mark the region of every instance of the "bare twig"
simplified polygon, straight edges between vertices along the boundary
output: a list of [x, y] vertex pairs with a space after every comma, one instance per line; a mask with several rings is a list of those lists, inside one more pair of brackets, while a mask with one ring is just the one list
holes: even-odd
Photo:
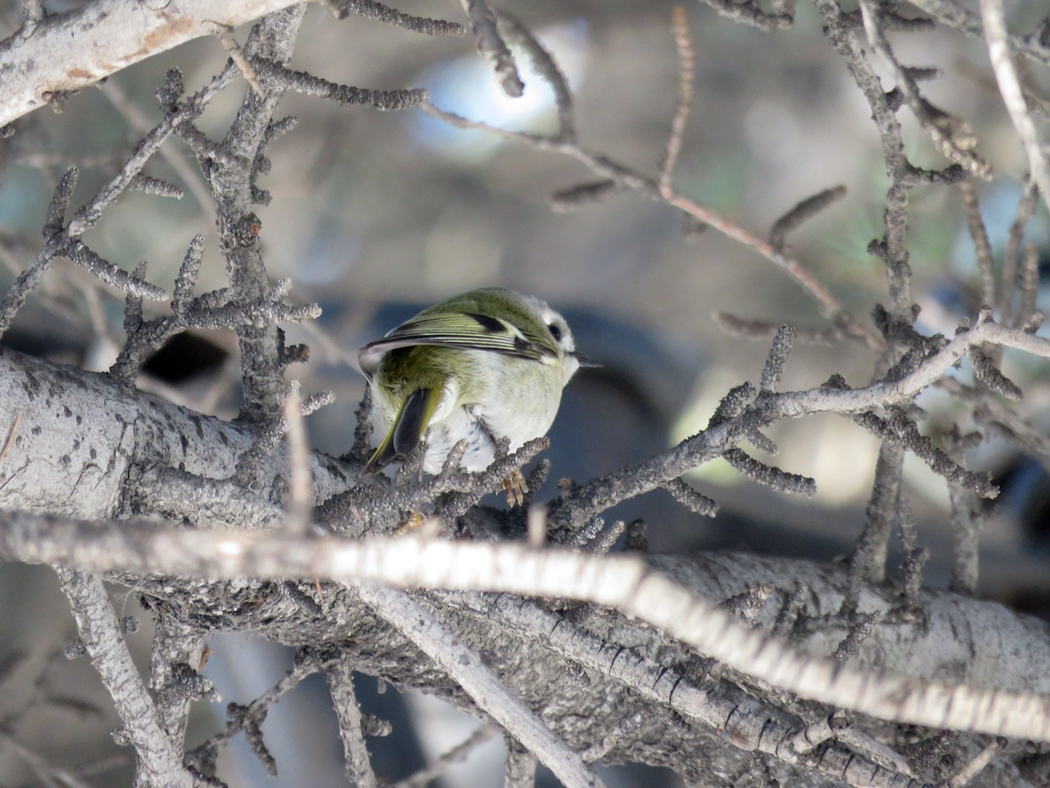
[[718, 504], [712, 499], [700, 493], [679, 477], [669, 480], [662, 485], [677, 501], [696, 513], [705, 516], [714, 517], [718, 511]]
[[558, 123], [557, 138], [569, 142], [575, 141], [577, 133], [573, 97], [566, 77], [551, 54], [542, 45], [529, 29], [506, 11], [493, 9], [496, 13], [500, 29], [506, 32], [507, 37], [522, 48], [529, 57], [536, 73], [549, 84], [554, 94]]
[[256, 93], [262, 98], [265, 94], [264, 88], [257, 78], [254, 70], [233, 34], [234, 27], [208, 19], [203, 21], [202, 28], [216, 37], [233, 62], [240, 70], [242, 75]]
[[980, 7], [986, 40], [992, 65], [1004, 102], [1026, 152], [1033, 179], [1046, 200], [1050, 194], [1050, 168], [1037, 131], [1026, 102], [1008, 44], [1008, 36], [1002, 5], [998, 0], [981, 0]]
[[[963, 196], [967, 224], [976, 254], [978, 266], [981, 276], [981, 304], [992, 305], [996, 304], [996, 290], [993, 272], [994, 262], [986, 227], [981, 216], [980, 207], [975, 189], [971, 181], [964, 181], [958, 184]], [[1001, 286], [1007, 292], [1012, 291], [1012, 284], [1004, 267], [1004, 274]], [[1004, 313], [1000, 317], [1005, 323], [1009, 318], [1008, 314]]]
[[816, 747], [828, 740], [836, 737], [851, 724], [850, 715], [837, 711], [829, 715], [821, 717], [814, 722], [807, 725], [797, 732], [787, 744], [797, 753], [810, 752]]
[[[985, 40], [980, 14], [972, 11], [954, 0], [915, 0], [914, 4], [946, 26], [958, 30], [968, 37]], [[1050, 46], [1035, 36], [1008, 35], [1007, 42], [1011, 52], [1017, 56], [1034, 60], [1045, 65], [1050, 65]]]
[[363, 17], [399, 27], [414, 32], [436, 36], [461, 36], [465, 34], [465, 28], [459, 24], [436, 19], [405, 14], [374, 0], [320, 0], [321, 4], [330, 8], [337, 18], [343, 19], [351, 12]]
[[[1030, 178], [1025, 178], [1021, 196], [1018, 203], [1016, 217], [1010, 228], [1003, 260], [1003, 268], [1001, 277], [1002, 285], [998, 307], [1001, 318], [1004, 322], [1011, 309], [1014, 292], [1017, 266], [1017, 258], [1023, 242], [1025, 229], [1034, 214], [1035, 208], [1038, 202], [1038, 185]], [[1028, 317], [1021, 311], [1014, 316], [1014, 325], [1018, 326]], [[1024, 297], [1022, 289], [1022, 301]]]
[[419, 771], [409, 777], [392, 784], [389, 788], [424, 788], [436, 778], [440, 777], [449, 766], [468, 757], [473, 750], [493, 738], [497, 732], [496, 726], [482, 725], [465, 740], [437, 758], [434, 763]]
[[289, 451], [289, 464], [290, 468], [288, 514], [285, 526], [291, 534], [307, 535], [312, 525], [311, 511], [313, 503], [312, 496], [312, 479], [305, 427], [303, 420], [303, 410], [298, 381], [293, 381], [285, 405], [285, 418], [288, 425], [287, 436]]
[[769, 234], [769, 242], [773, 248], [779, 251], [783, 251], [787, 234], [846, 196], [847, 190], [845, 186], [839, 185], [822, 191], [800, 202], [775, 222]]
[[1020, 295], [1020, 304], [1013, 323], [1014, 327], [1022, 327], [1036, 312], [1040, 276], [1039, 269], [1040, 251], [1034, 243], [1026, 246], [1021, 270]]
[[519, 98], [524, 94], [525, 85], [520, 78], [513, 56], [498, 30], [497, 16], [485, 0], [461, 0], [465, 12], [470, 21], [478, 51], [489, 63], [503, 92], [510, 98]]
[[114, 702], [128, 738], [135, 747], [138, 758], [139, 775], [151, 785], [192, 788], [194, 781], [183, 767], [180, 755], [159, 723], [156, 710], [139, 676], [120, 631], [119, 623], [100, 578], [90, 573], [61, 568], [58, 573], [78, 626], [80, 637]]
[[[778, 251], [766, 241], [752, 234], [692, 200], [679, 194], [675, 194], [664, 200], [669, 205], [752, 249], [782, 270], [819, 303], [823, 314], [839, 325], [847, 335], [874, 348], [882, 347], [882, 339], [857, 322], [842, 306], [838, 299], [809, 273], [799, 261]], [[612, 180], [622, 188], [633, 190], [661, 200], [658, 184], [609, 158], [592, 153], [577, 145], [558, 139], [522, 132], [508, 131], [444, 111], [425, 101], [418, 106], [426, 112], [458, 128], [482, 130], [500, 137], [520, 141], [538, 150], [557, 152], [578, 160], [601, 177]]]
[[359, 788], [377, 788], [378, 781], [370, 763], [362, 723], [362, 715], [353, 685], [353, 670], [347, 659], [331, 661], [324, 670], [328, 682], [339, 723], [340, 735], [342, 739], [348, 780]]
[[767, 393], [772, 393], [779, 384], [789, 357], [795, 337], [795, 331], [793, 327], [788, 325], [783, 325], [778, 329], [761, 375], [760, 392]]
[[793, 18], [791, 13], [793, 4], [790, 0], [780, 0], [772, 5], [773, 13], [766, 13], [758, 3], [746, 2], [734, 2], [730, 0], [703, 0], [706, 4], [722, 15], [734, 21], [752, 26], [764, 31], [786, 30], [792, 28]]
[[17, 433], [20, 419], [20, 414], [16, 413], [13, 420], [3, 447], [0, 451], [0, 462], [6, 456], [13, 443]]
[[678, 94], [659, 178], [659, 193], [665, 199], [670, 199], [673, 194], [673, 176], [681, 148], [684, 133], [693, 98], [694, 84], [695, 57], [688, 28], [688, 17], [684, 6], [676, 6], [673, 11], [671, 28], [678, 58]]
[[964, 120], [952, 116], [936, 107], [921, 94], [914, 72], [910, 72], [901, 66], [884, 35], [885, 25], [880, 18], [882, 10], [870, 0], [862, 0], [860, 6], [864, 27], [869, 43], [880, 55], [887, 66], [894, 72], [897, 84], [909, 107], [937, 148], [945, 157], [975, 176], [987, 179], [990, 175], [990, 166], [974, 152], [976, 141], [969, 126]]
[[640, 712], [636, 712], [623, 719], [604, 736], [598, 741], [588, 747], [583, 751], [582, 756], [586, 762], [595, 762], [599, 760], [620, 740], [637, 728], [643, 720], [643, 716]]
[[457, 639], [431, 615], [404, 593], [384, 587], [364, 585], [357, 588], [362, 599], [413, 642], [454, 678], [480, 707], [541, 760], [566, 786], [593, 786], [597, 788], [603, 784], [586, 766], [580, 756], [561, 742], [537, 716], [509, 693], [505, 687], [484, 664], [477, 653]]
[[953, 777], [946, 784], [948, 788], [963, 788], [971, 783], [998, 754], [1003, 750], [1007, 743], [1004, 739], [996, 738], [985, 747], [973, 758]]
[[418, 89], [408, 90], [380, 91], [367, 89], [331, 82], [303, 71], [295, 71], [282, 64], [260, 59], [253, 59], [252, 66], [259, 75], [284, 90], [290, 90], [307, 95], [332, 100], [344, 105], [365, 105], [381, 111], [391, 111], [414, 107], [428, 99], [427, 91]]

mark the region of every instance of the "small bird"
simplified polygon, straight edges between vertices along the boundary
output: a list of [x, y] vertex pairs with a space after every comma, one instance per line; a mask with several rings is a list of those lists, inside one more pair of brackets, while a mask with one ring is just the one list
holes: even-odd
[[[502, 288], [482, 288], [458, 295], [429, 308], [358, 350], [360, 364], [371, 385], [373, 440], [385, 435], [362, 472], [374, 473], [392, 463], [404, 461], [425, 439], [427, 446], [422, 468], [432, 474], [440, 471], [451, 449], [460, 441], [468, 442], [460, 464], [468, 471], [484, 470], [493, 461], [498, 440], [508, 438], [510, 452], [547, 432], [556, 416], [563, 388], [581, 366], [595, 366], [576, 352], [573, 336], [564, 318], [540, 299]], [[523, 481], [519, 478], [504, 484], [520, 504]]]

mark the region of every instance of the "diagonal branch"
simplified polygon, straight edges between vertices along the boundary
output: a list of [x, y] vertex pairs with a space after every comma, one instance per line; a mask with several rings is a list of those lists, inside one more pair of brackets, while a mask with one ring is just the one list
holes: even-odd
[[190, 775], [183, 767], [180, 755], [160, 724], [156, 709], [137, 671], [120, 631], [120, 626], [100, 577], [71, 569], [59, 569], [58, 573], [64, 591], [70, 602], [82, 641], [115, 704], [127, 737], [134, 746], [138, 757], [139, 775], [146, 784], [174, 788], [192, 788], [194, 783]]
[[[126, 521], [110, 524], [8, 512], [0, 521], [0, 553], [24, 561], [80, 566], [93, 571], [112, 570], [218, 578], [323, 578], [358, 585], [363, 598], [447, 670], [489, 714], [506, 726], [518, 721], [511, 731], [570, 784], [594, 785], [578, 756], [568, 750], [528, 711], [528, 719], [519, 716], [501, 683], [490, 673], [479, 674], [479, 656], [433, 628], [433, 618], [402, 594], [367, 583], [454, 590], [493, 591], [574, 599], [612, 607], [650, 624], [702, 653], [747, 675], [807, 698], [878, 718], [932, 727], [1050, 741], [1050, 697], [914, 679], [855, 668], [830, 659], [810, 656], [741, 623], [719, 605], [704, 599], [634, 555], [599, 556], [561, 549], [533, 549], [507, 543], [452, 542], [409, 537], [350, 540], [323, 537], [306, 539], [232, 531], [220, 532], [159, 528], [155, 521]], [[498, 698], [501, 710], [489, 704]]]
[[1028, 158], [1033, 180], [1037, 183], [1044, 199], [1050, 198], [1050, 168], [1034, 122], [1029, 112], [1009, 47], [1007, 31], [1002, 5], [998, 0], [981, 0], [980, 7], [990, 59], [1007, 110], [1022, 142]]
[[599, 788], [604, 785], [587, 767], [582, 758], [556, 737], [548, 727], [519, 700], [512, 695], [494, 673], [484, 664], [476, 651], [459, 640], [434, 617], [405, 593], [384, 586], [360, 585], [357, 590], [362, 599], [382, 617], [398, 629], [456, 680], [480, 707], [541, 760], [567, 786], [591, 786]]
[[233, 27], [293, 4], [293, 0], [181, 0], [177, 3], [142, 3], [135, 0], [102, 0], [87, 4], [73, 13], [45, 17], [23, 38], [18, 31], [0, 44], [0, 71], [4, 76], [4, 89], [0, 98], [0, 127], [45, 104], [54, 97], [87, 87], [131, 65], [190, 40], [212, 34], [207, 21]]

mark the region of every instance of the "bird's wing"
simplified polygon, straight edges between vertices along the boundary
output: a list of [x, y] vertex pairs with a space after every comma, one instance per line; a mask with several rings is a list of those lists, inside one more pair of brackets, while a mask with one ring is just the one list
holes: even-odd
[[469, 312], [443, 312], [438, 314], [420, 314], [389, 332], [385, 337], [365, 345], [358, 352], [362, 370], [369, 376], [373, 375], [385, 355], [394, 349], [424, 345], [463, 349], [485, 350], [526, 359], [537, 360], [556, 357], [556, 350], [537, 338], [525, 334], [506, 321], [485, 314]]

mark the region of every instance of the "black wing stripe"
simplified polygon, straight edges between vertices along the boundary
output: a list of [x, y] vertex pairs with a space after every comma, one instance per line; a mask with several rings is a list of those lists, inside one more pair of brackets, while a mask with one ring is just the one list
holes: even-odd
[[359, 351], [359, 357], [366, 372], [377, 368], [380, 360], [385, 353], [398, 349], [422, 346], [444, 347], [462, 350], [479, 350], [537, 361], [545, 357], [554, 357], [554, 353], [544, 346], [516, 337], [507, 337], [483, 336], [473, 337], [466, 343], [461, 335], [435, 335], [431, 334], [424, 338], [420, 337], [413, 338], [392, 336], [370, 343]]
[[430, 394], [430, 389], [417, 389], [408, 395], [402, 407], [397, 423], [393, 429], [391, 444], [395, 454], [399, 458], [407, 457], [418, 445], [422, 437], [427, 409], [427, 400]]
[[478, 313], [465, 313], [471, 318], [475, 320], [486, 332], [493, 333], [506, 333], [507, 329], [501, 321], [491, 316]]

